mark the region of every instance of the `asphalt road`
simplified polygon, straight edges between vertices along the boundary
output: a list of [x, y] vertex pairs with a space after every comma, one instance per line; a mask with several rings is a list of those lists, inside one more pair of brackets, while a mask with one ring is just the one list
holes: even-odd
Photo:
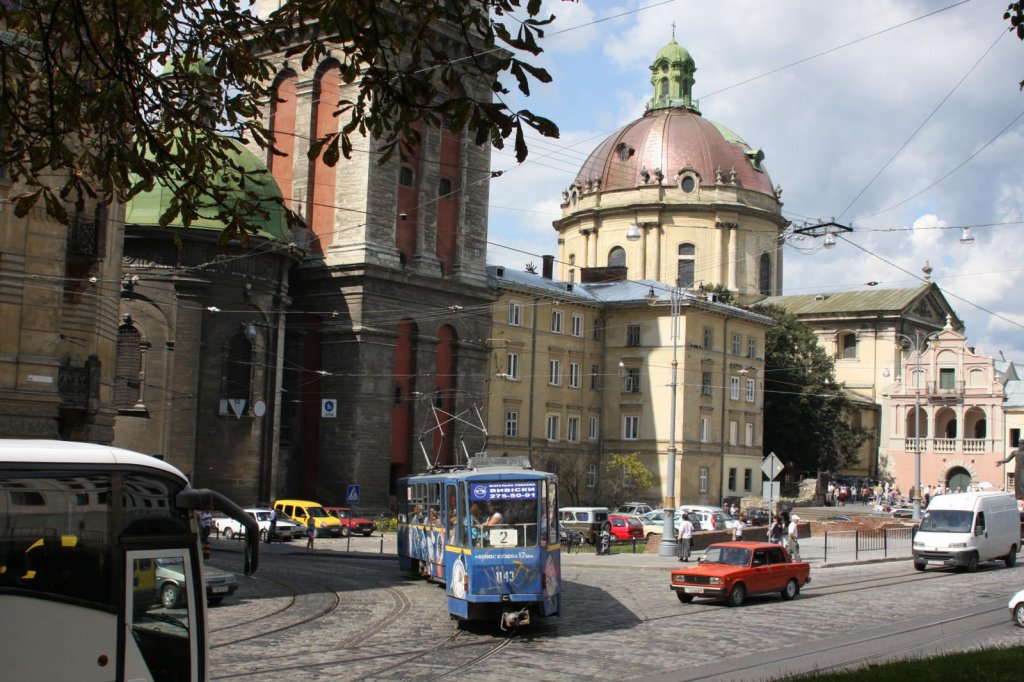
[[[1001, 645], [1024, 645], [1024, 631], [1011, 625], [1006, 603], [1010, 595], [1024, 586], [1024, 566], [985, 565], [974, 575], [942, 569], [916, 573], [908, 559], [826, 566], [812, 559], [812, 583], [791, 603], [775, 597], [753, 598], [739, 609], [708, 602], [680, 603], [668, 588], [668, 571], [679, 565], [674, 559], [649, 555], [567, 555], [562, 561], [563, 615], [505, 634], [492, 624], [459, 631], [444, 609], [444, 592], [439, 586], [399, 575], [390, 538], [383, 546], [379, 538], [348, 540], [317, 540], [317, 551], [307, 552], [301, 542], [265, 547], [257, 576], [240, 578], [240, 591], [210, 612], [211, 664], [214, 679], [269, 680], [437, 680], [470, 676], [475, 680], [771, 680], [788, 673], [862, 665], [868, 662]], [[232, 571], [239, 568], [238, 542], [215, 541], [212, 563]]]

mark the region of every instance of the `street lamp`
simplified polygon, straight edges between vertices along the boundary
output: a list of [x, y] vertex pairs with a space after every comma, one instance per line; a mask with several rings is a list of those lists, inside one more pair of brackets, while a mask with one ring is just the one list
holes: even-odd
[[[663, 500], [663, 505], [665, 517], [661, 542], [658, 551], [659, 556], [675, 556], [677, 552], [674, 523], [676, 470], [676, 419], [678, 362], [677, 358], [678, 342], [678, 328], [682, 297], [687, 288], [680, 288], [678, 282], [671, 288], [670, 297], [672, 352], [670, 387], [671, 391], [667, 472], [668, 484]], [[659, 302], [652, 286], [647, 296], [647, 305], [654, 306]]]
[[903, 334], [896, 333], [895, 337], [904, 339], [913, 350], [915, 357], [914, 383], [915, 399], [914, 425], [915, 476], [912, 519], [921, 520], [921, 460], [920, 421], [921, 417], [920, 406], [922, 366], [921, 361], [922, 346], [931, 338], [939, 333], [938, 331], [922, 335], [919, 331], [915, 331], [913, 338]]

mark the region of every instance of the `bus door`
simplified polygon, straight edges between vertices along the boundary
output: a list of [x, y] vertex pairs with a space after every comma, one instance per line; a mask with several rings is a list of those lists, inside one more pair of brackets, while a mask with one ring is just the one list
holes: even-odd
[[129, 550], [125, 552], [125, 584], [124, 635], [122, 643], [124, 671], [119, 671], [118, 679], [164, 681], [201, 680], [206, 668], [205, 651], [200, 651], [199, 640], [201, 633], [200, 621], [202, 612], [200, 600], [204, 598], [197, 567], [188, 548]]

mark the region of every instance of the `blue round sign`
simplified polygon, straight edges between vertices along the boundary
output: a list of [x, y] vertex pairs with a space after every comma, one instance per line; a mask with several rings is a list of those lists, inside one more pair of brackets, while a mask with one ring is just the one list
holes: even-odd
[[479, 485], [475, 485], [471, 487], [471, 498], [480, 500], [487, 499], [488, 495], [488, 486], [483, 484]]

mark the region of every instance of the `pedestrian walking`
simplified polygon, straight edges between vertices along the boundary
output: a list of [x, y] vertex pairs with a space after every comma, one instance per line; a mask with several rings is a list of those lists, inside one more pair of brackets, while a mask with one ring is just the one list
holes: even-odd
[[272, 542], [274, 537], [276, 533], [276, 527], [277, 523], [278, 513], [276, 508], [272, 508], [270, 511], [270, 524], [267, 535], [266, 539], [266, 543], [269, 544]]
[[311, 552], [314, 548], [314, 541], [316, 533], [315, 521], [313, 516], [309, 515], [307, 518], [306, 530], [307, 538], [307, 543], [306, 548]]
[[737, 517], [736, 521], [736, 525], [734, 526], [733, 539], [738, 542], [743, 540], [743, 534], [745, 526], [744, 516], [742, 514]]
[[801, 518], [796, 515], [791, 515], [787, 530], [788, 550], [792, 561], [798, 562], [801, 561], [800, 556], [800, 549], [798, 539], [798, 527], [797, 523]]
[[682, 515], [677, 535], [678, 549], [678, 557], [679, 561], [688, 561], [690, 556], [690, 550], [693, 531], [694, 527], [686, 514]]
[[782, 545], [785, 533], [785, 529], [779, 515], [775, 514], [772, 518], [768, 533], [769, 542]]

